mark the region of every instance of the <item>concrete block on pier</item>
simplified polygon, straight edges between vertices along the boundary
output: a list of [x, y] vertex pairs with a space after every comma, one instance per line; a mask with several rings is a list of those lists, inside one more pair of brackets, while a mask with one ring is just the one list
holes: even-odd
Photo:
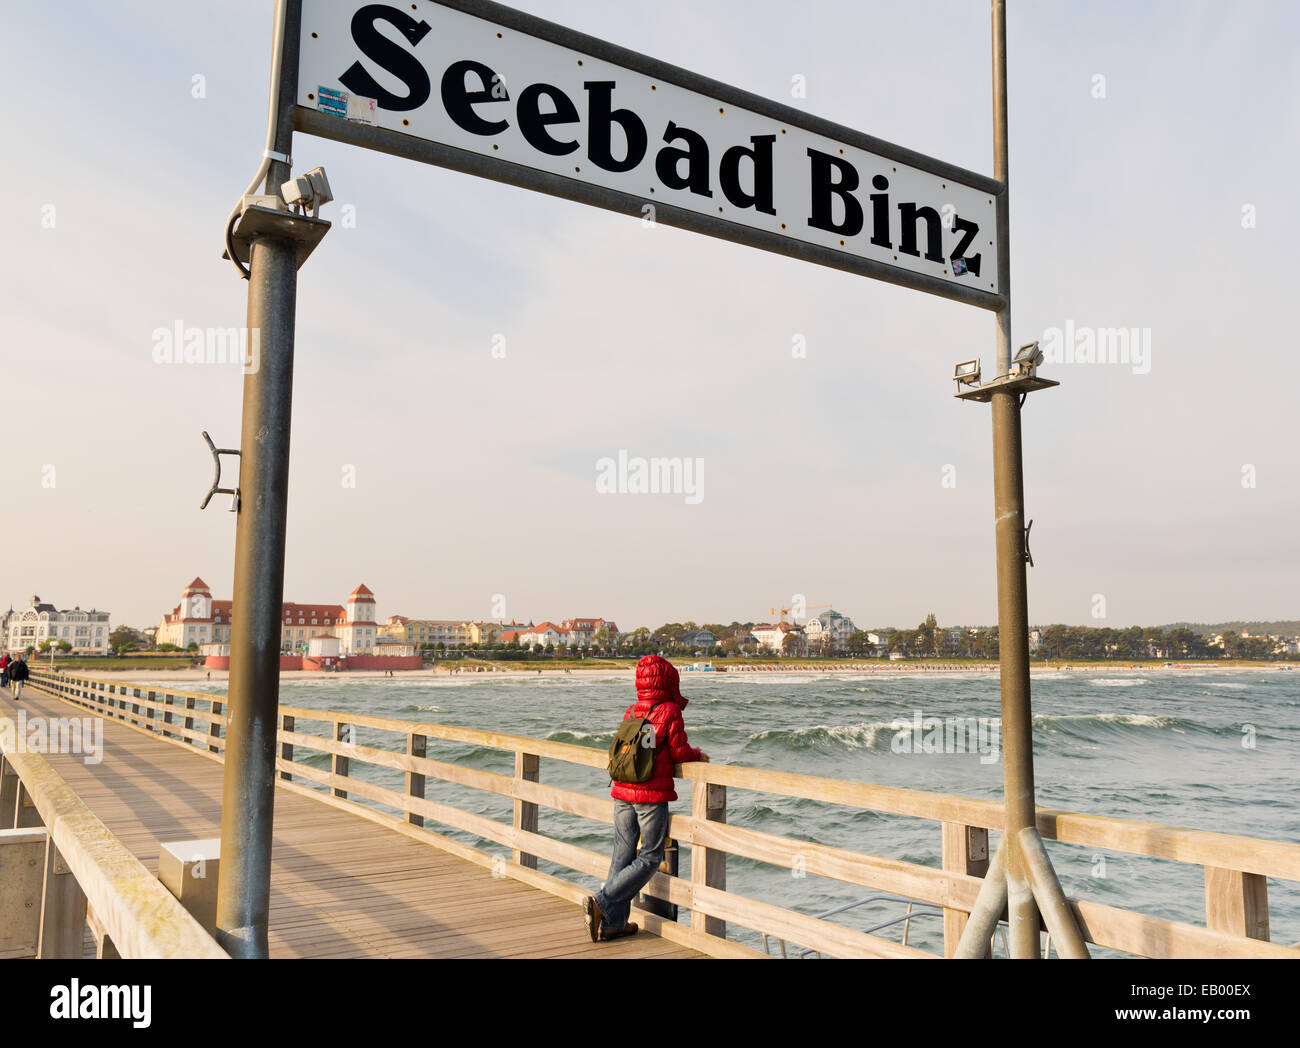
[[44, 828], [0, 829], [0, 958], [31, 958], [37, 955], [41, 909], [46, 835]]
[[159, 879], [181, 904], [210, 934], [214, 933], [217, 901], [220, 838], [161, 843], [159, 862]]

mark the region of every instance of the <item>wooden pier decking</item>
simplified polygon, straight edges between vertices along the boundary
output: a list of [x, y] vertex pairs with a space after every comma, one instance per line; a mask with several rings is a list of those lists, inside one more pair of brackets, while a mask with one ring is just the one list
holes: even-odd
[[[580, 909], [570, 902], [508, 877], [493, 877], [489, 870], [300, 793], [281, 788], [276, 794], [269, 941], [271, 957], [506, 958], [690, 958], [704, 955], [646, 933], [609, 943], [592, 944], [584, 931]], [[198, 751], [171, 744], [107, 718], [103, 726], [104, 761], [87, 766], [77, 754], [51, 754], [47, 761], [116, 837], [156, 874], [161, 843], [219, 837], [223, 765]], [[66, 703], [27, 687], [19, 704], [0, 692], [0, 709], [13, 718], [20, 709], [54, 718], [77, 714]]]

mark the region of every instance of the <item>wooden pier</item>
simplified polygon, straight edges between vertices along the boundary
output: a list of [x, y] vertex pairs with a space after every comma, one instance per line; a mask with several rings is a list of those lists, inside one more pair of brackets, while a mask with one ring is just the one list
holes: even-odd
[[[609, 857], [544, 834], [544, 809], [609, 825], [614, 815], [610, 798], [544, 784], [542, 760], [604, 768], [604, 751], [545, 740], [392, 718], [285, 707], [281, 709], [270, 923], [272, 957], [767, 957], [765, 952], [726, 937], [729, 924], [745, 928], [784, 948], [789, 944], [830, 957], [936, 957], [905, 943], [727, 890], [728, 855], [844, 882], [942, 912], [944, 954], [951, 955], [976, 898], [1004, 809], [995, 802], [754, 768], [694, 763], [677, 769], [691, 793], [690, 815], [673, 815], [669, 834], [692, 853], [688, 877], [655, 876], [645, 893], [690, 911], [679, 923], [638, 909], [642, 935], [593, 945], [583, 930], [579, 906], [585, 887], [537, 868], [540, 858], [589, 877], [604, 878]], [[218, 946], [156, 879], [162, 844], [219, 837], [225, 697], [34, 671], [20, 704], [0, 691], [0, 724], [13, 740], [19, 709], [29, 718], [103, 717], [103, 761], [89, 764], [73, 753], [33, 754], [11, 745], [0, 771], [0, 925], [6, 925], [5, 906], [26, 917], [0, 934], [0, 956], [77, 956], [86, 925], [101, 956], [221, 956]], [[1069, 901], [1088, 942], [1127, 954], [1158, 957], [1300, 957], [1300, 949], [1269, 942], [1267, 878], [1300, 881], [1300, 845], [1061, 812], [1039, 811], [1039, 832], [1049, 840], [1203, 866], [1206, 891], [1205, 924], [1181, 923], [1081, 898]], [[727, 790], [751, 790], [930, 820], [943, 841], [941, 868], [726, 825]], [[513, 819], [504, 823], [426, 797], [426, 784], [440, 781], [512, 799]], [[513, 753], [514, 775], [498, 774], [424, 756], [433, 738]], [[360, 764], [402, 773], [400, 792], [357, 777]], [[446, 828], [464, 831], [509, 850], [510, 860], [446, 836]], [[385, 748], [352, 742], [357, 725], [391, 737]], [[328, 754], [329, 769], [303, 762], [305, 754]]]

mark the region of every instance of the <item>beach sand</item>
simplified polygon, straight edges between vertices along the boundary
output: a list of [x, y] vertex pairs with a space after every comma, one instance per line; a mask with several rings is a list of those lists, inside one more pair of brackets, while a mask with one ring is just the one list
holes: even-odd
[[[526, 678], [576, 676], [589, 673], [632, 675], [633, 666], [600, 666], [573, 670], [561, 668], [536, 670], [502, 669], [456, 669], [445, 667], [393, 671], [393, 677], [380, 670], [361, 670], [342, 673], [313, 671], [281, 671], [281, 681], [332, 679], [376, 680], [387, 679], [396, 681], [426, 678], [478, 680], [487, 679], [514, 680]], [[847, 673], [881, 675], [899, 674], [970, 673], [998, 674], [997, 663], [958, 664], [950, 663], [895, 662], [878, 664], [864, 663], [789, 666], [767, 665], [728, 667], [725, 672], [730, 678], [767, 674]], [[1111, 674], [1169, 672], [1184, 670], [1292, 670], [1292, 664], [1213, 663], [1144, 664], [1072, 663], [1043, 665], [1031, 663], [1031, 671], [1035, 676], [1048, 673], [1103, 672]], [[228, 671], [199, 669], [164, 669], [68, 670], [69, 675], [100, 677], [127, 680], [210, 681], [214, 683], [228, 681]], [[687, 670], [685, 662], [677, 664], [684, 680], [705, 672]]]

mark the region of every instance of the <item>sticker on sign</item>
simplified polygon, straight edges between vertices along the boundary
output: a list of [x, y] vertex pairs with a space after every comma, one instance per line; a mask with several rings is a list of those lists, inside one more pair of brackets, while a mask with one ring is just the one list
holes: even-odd
[[1002, 186], [995, 181], [512, 10], [478, 0], [426, 0], [399, 6], [350, 0], [303, 0], [296, 125], [302, 131], [458, 169], [852, 271], [994, 309], [999, 307], [996, 220]]

